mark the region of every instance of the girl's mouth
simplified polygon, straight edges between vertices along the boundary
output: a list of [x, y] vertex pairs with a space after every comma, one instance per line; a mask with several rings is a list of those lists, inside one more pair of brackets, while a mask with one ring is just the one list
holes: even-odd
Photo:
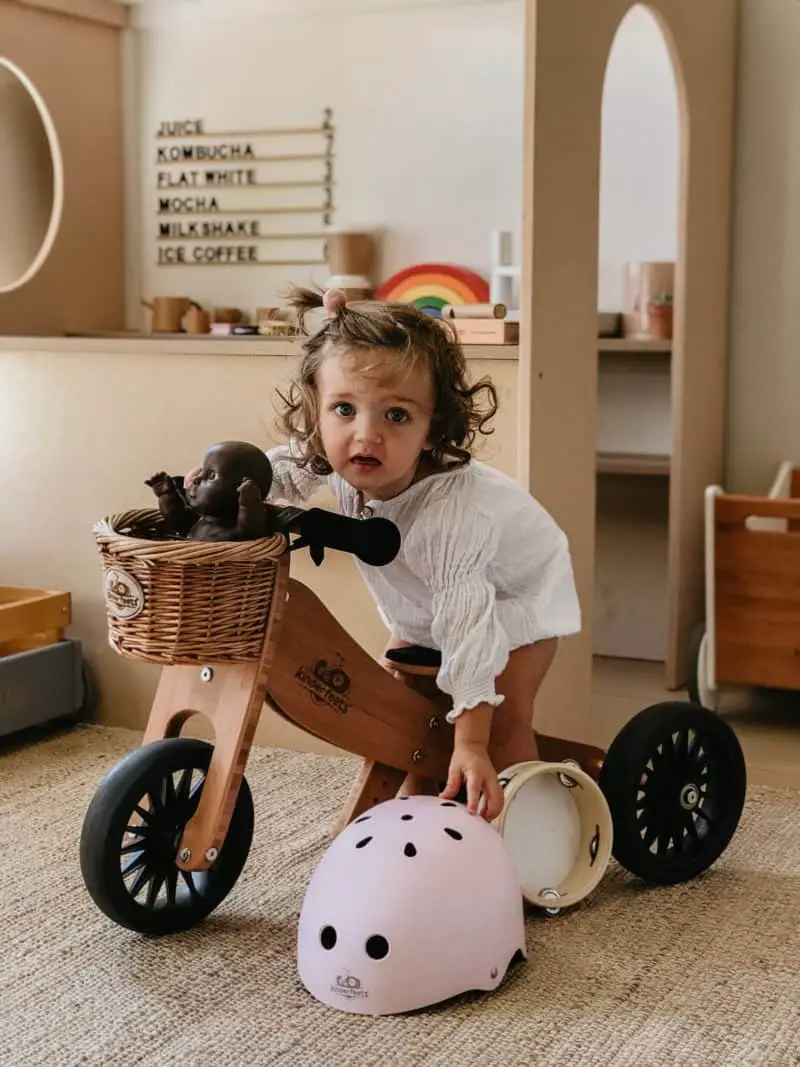
[[366, 455], [358, 455], [351, 457], [350, 462], [357, 467], [363, 469], [363, 470], [374, 469], [381, 465], [380, 461], [374, 457]]

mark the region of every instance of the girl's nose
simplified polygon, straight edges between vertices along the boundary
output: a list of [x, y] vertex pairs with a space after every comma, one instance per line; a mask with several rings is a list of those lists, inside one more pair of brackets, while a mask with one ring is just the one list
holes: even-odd
[[379, 420], [365, 413], [357, 419], [356, 426], [356, 436], [359, 442], [366, 444], [380, 443], [382, 437], [380, 424]]

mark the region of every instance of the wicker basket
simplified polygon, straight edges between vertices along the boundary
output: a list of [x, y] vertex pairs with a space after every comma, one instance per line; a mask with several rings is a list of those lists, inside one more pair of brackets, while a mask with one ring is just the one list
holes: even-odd
[[288, 546], [282, 534], [246, 542], [198, 542], [170, 537], [158, 510], [134, 510], [112, 516], [96, 524], [93, 530], [103, 562], [103, 583], [111, 646], [122, 656], [164, 664], [256, 661], [261, 653], [281, 556]]

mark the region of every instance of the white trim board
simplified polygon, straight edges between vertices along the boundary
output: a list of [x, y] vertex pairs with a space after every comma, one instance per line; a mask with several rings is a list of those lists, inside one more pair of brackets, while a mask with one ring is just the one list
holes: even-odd
[[236, 18], [302, 18], [312, 14], [331, 15], [356, 13], [367, 14], [380, 14], [388, 12], [418, 11], [422, 13], [427, 9], [498, 6], [523, 6], [523, 0], [122, 0], [132, 6], [131, 25], [139, 29], [155, 28], [185, 23], [187, 19], [194, 21], [229, 21]]

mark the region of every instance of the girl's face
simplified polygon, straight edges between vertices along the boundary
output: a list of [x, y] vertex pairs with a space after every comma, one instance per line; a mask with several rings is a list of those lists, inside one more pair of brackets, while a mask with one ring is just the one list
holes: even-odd
[[403, 369], [395, 357], [383, 353], [358, 351], [354, 353], [331, 354], [323, 360], [316, 378], [319, 407], [319, 430], [327, 459], [335, 472], [368, 499], [388, 500], [404, 491], [413, 481], [421, 453], [428, 443], [435, 398], [429, 372], [419, 366], [409, 371]]

